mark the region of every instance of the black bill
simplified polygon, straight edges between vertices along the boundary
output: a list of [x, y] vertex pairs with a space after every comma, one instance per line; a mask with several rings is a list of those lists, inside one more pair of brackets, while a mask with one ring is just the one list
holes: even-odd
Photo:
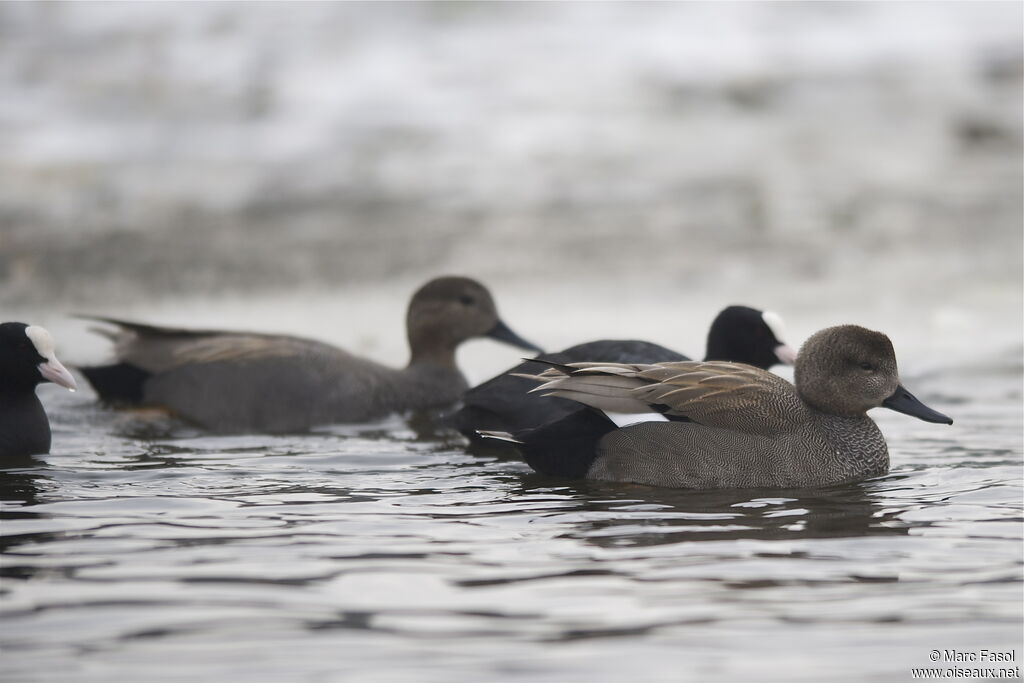
[[502, 321], [499, 319], [495, 325], [485, 336], [495, 340], [507, 343], [520, 348], [539, 353], [544, 352], [539, 347], [523, 339], [512, 330]]
[[896, 391], [889, 397], [882, 402], [882, 406], [920, 419], [927, 422], [953, 424], [953, 420], [949, 417], [930, 408], [923, 403], [901, 385], [898, 385]]

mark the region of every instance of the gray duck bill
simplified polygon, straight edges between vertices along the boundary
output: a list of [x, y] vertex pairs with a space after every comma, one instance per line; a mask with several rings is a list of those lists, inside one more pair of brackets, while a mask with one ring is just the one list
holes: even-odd
[[928, 407], [902, 386], [898, 385], [896, 391], [889, 397], [882, 402], [882, 406], [904, 414], [912, 416], [927, 422], [953, 425], [953, 419]]
[[535, 345], [523, 339], [507, 326], [500, 318], [495, 325], [485, 336], [526, 350], [538, 353], [543, 353], [543, 350]]

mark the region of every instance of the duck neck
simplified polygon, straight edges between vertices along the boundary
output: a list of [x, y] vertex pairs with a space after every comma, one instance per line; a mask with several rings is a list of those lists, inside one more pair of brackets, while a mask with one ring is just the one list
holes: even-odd
[[458, 342], [449, 341], [435, 334], [415, 334], [411, 330], [409, 335], [410, 353], [410, 360], [406, 368], [400, 372], [408, 394], [418, 396], [410, 407], [415, 408], [431, 405], [436, 406], [447, 405], [459, 400], [468, 387], [466, 380], [456, 365], [455, 353]]
[[468, 388], [468, 383], [454, 363], [454, 354], [450, 354], [452, 362], [447, 362], [444, 357], [438, 358], [420, 355], [413, 358], [407, 367], [397, 372], [396, 379], [401, 388], [399, 392], [404, 398], [402, 400], [408, 409], [417, 409], [450, 405], [459, 400]]
[[455, 354], [455, 346], [436, 341], [431, 343], [417, 343], [415, 339], [410, 339], [410, 359], [408, 367], [421, 366], [425, 365], [457, 370]]

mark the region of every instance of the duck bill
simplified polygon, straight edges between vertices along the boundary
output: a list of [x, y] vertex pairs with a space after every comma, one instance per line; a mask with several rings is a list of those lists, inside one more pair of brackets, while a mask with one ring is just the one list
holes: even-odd
[[503, 322], [499, 319], [493, 328], [483, 336], [499, 341], [530, 351], [538, 353], [543, 353], [542, 349], [520, 337]]
[[882, 402], [882, 406], [904, 414], [912, 416], [927, 422], [949, 424], [953, 424], [953, 419], [928, 407], [902, 386], [898, 385], [896, 391], [889, 397]]
[[791, 366], [794, 365], [797, 357], [797, 350], [787, 344], [780, 344], [774, 348], [774, 352], [780, 363]]
[[51, 356], [44, 362], [39, 364], [37, 368], [40, 374], [45, 380], [53, 383], [73, 391], [77, 390], [77, 385], [75, 379], [65, 366], [59, 362], [55, 356]]

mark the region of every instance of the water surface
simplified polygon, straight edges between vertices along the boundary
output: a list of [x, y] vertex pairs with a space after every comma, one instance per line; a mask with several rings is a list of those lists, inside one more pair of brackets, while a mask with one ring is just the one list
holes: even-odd
[[296, 436], [208, 436], [176, 423], [112, 413], [81, 396], [42, 389], [54, 426], [54, 452], [2, 472], [3, 511], [2, 666], [4, 681], [211, 680], [292, 681], [495, 681], [909, 680], [911, 667], [927, 667], [932, 649], [1021, 649], [1021, 372], [1018, 348], [920, 374], [907, 382], [921, 398], [957, 418], [954, 427], [926, 424], [888, 411], [874, 411], [889, 442], [893, 467], [889, 475], [857, 484], [816, 490], [697, 492], [544, 478], [509, 457], [468, 452], [461, 437], [398, 418], [372, 425], [336, 427]]

